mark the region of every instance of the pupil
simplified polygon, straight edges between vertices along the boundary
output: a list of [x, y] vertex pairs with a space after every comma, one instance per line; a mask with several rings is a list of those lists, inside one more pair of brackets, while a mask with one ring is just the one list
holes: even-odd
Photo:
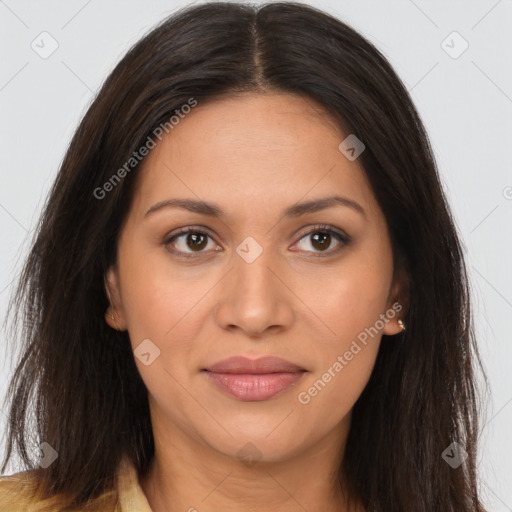
[[[328, 247], [330, 243], [325, 244], [325, 242], [326, 238], [329, 242], [330, 241], [330, 237], [331, 235], [327, 233], [315, 233], [313, 236], [313, 246], [318, 249], [325, 249], [327, 245]], [[323, 240], [323, 245], [319, 244], [319, 247], [316, 246], [317, 242], [318, 242], [318, 238], [322, 238]]]
[[[205, 237], [201, 234], [191, 234], [187, 237], [188, 241], [193, 240], [193, 245], [192, 247], [188, 246], [193, 249], [200, 249], [204, 248], [205, 244], [204, 241]], [[200, 241], [197, 241], [201, 238], [203, 238], [202, 245]]]

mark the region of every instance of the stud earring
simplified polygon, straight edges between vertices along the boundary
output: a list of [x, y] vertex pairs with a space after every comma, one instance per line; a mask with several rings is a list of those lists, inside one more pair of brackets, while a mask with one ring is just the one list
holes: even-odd
[[404, 324], [402, 320], [400, 318], [398, 321], [398, 325], [401, 327], [402, 331], [405, 331], [406, 329]]

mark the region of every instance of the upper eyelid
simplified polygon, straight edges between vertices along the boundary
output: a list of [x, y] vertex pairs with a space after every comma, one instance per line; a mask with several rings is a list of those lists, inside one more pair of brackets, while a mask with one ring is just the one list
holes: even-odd
[[351, 240], [351, 237], [343, 230], [327, 224], [317, 224], [309, 227], [304, 230], [299, 232], [300, 237], [299, 240], [305, 236], [307, 236], [313, 233], [318, 232], [326, 231], [335, 233], [343, 239]]
[[210, 238], [215, 239], [215, 237], [209, 229], [205, 227], [201, 226], [197, 226], [191, 225], [193, 226], [188, 226], [183, 228], [179, 228], [176, 233], [166, 235], [164, 238], [165, 243], [169, 243], [172, 239], [191, 233], [200, 233], [207, 234]]

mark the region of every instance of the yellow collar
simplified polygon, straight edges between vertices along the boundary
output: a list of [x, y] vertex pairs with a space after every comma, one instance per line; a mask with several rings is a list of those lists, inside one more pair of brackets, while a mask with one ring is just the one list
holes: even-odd
[[152, 512], [146, 497], [139, 483], [138, 477], [136, 469], [129, 459], [126, 456], [120, 463], [116, 477], [119, 505], [115, 512]]

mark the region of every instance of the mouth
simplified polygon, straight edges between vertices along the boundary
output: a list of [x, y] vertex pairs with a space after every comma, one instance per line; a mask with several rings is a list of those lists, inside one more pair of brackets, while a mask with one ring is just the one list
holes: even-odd
[[279, 358], [269, 356], [254, 360], [243, 357], [233, 357], [214, 364], [202, 370], [213, 384], [220, 390], [241, 401], [263, 401], [283, 392], [297, 383], [307, 370], [292, 363]]

